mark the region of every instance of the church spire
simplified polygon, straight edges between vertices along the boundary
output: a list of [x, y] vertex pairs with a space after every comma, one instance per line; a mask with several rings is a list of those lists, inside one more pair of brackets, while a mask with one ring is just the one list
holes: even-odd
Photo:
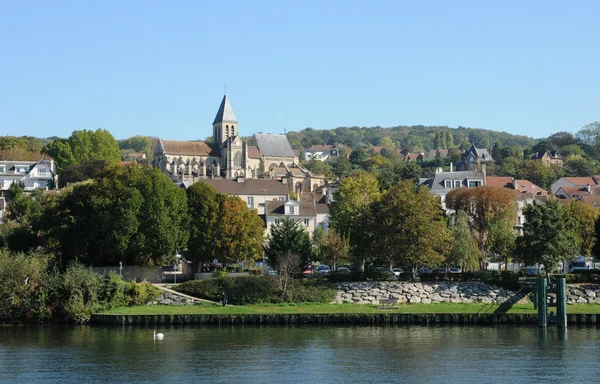
[[226, 122], [230, 122], [237, 123], [237, 121], [232, 108], [227, 94], [225, 94], [223, 98], [216, 116], [213, 122], [213, 125], [219, 123]]

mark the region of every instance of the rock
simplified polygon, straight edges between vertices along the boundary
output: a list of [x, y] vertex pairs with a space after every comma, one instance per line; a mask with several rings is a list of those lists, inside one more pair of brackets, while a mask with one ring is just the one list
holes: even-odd
[[412, 297], [407, 301], [410, 303], [421, 303], [422, 299], [418, 296], [414, 296]]
[[591, 298], [596, 298], [596, 292], [589, 290], [587, 292], [586, 290], [586, 295]]

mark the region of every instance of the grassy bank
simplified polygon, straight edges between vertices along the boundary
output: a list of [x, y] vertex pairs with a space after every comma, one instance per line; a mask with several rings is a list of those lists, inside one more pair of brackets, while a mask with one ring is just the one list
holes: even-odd
[[[268, 305], [230, 306], [224, 307], [212, 305], [188, 306], [143, 306], [114, 308], [102, 313], [107, 314], [132, 315], [155, 315], [218, 314], [332, 314], [355, 313], [404, 313], [408, 314], [433, 313], [467, 314], [472, 313], [502, 314], [506, 313], [517, 314], [536, 314], [533, 304], [516, 304], [509, 307], [494, 304], [472, 303], [462, 303], [458, 304], [448, 303], [440, 303], [438, 304], [406, 304], [400, 305], [395, 309], [381, 309], [376, 305], [332, 304]], [[600, 314], [600, 305], [567, 305], [568, 314]]]

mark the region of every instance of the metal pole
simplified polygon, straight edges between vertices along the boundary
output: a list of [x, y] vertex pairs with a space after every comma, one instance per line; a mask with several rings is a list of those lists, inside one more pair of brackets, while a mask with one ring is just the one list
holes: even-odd
[[566, 294], [566, 278], [558, 278], [556, 282], [557, 315], [557, 326], [563, 328], [567, 328], [567, 317]]
[[538, 327], [542, 327], [547, 328], [547, 282], [546, 278], [538, 278], [537, 280], [538, 314]]

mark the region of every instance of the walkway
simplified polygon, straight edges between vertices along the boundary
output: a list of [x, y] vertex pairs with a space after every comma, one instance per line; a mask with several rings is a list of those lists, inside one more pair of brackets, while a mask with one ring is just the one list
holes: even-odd
[[184, 294], [166, 287], [166, 284], [151, 284], [153, 285], [159, 289], [163, 291], [188, 299], [190, 299], [196, 302], [201, 302], [214, 304], [219, 305], [219, 303], [214, 301], [199, 298]]

